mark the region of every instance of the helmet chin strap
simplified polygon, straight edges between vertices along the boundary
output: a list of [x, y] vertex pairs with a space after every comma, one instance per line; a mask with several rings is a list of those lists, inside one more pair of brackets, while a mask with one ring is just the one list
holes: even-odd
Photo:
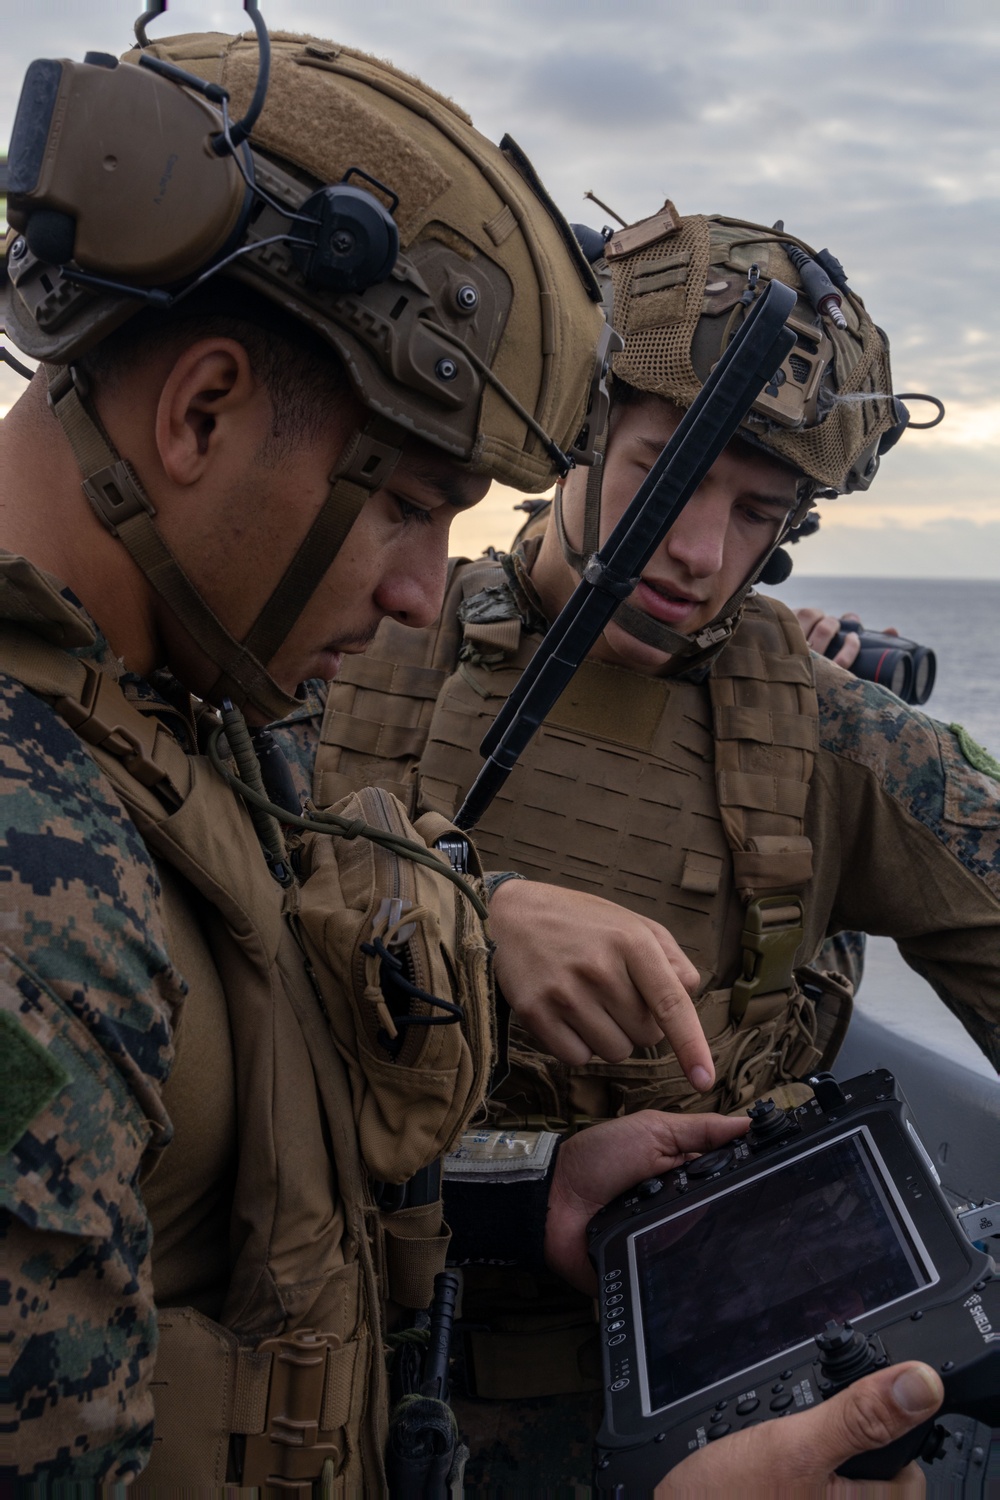
[[83, 489], [103, 525], [124, 544], [137, 567], [220, 674], [205, 696], [217, 704], [227, 697], [240, 709], [249, 706], [271, 723], [298, 707], [298, 700], [283, 691], [266, 670], [334, 559], [369, 495], [385, 483], [399, 457], [402, 434], [393, 424], [376, 416], [351, 438], [330, 478], [327, 498], [281, 578], [242, 642], [235, 639], [196, 589], [154, 523], [155, 509], [130, 463], [119, 456], [93, 408], [85, 381], [73, 367], [46, 366], [50, 406], [60, 423], [83, 475]]
[[[619, 605], [613, 616], [614, 623], [641, 643], [678, 659], [678, 669], [686, 671], [709, 663], [719, 654], [739, 625], [745, 600], [772, 557], [793, 527], [799, 524], [813, 503], [811, 493], [807, 491], [786, 519], [777, 537], [743, 584], [724, 604], [713, 620], [692, 635], [683, 635], [626, 601]], [[604, 453], [588, 472], [585, 500], [582, 551], [573, 547], [565, 529], [562, 489], [557, 487], [553, 507], [554, 521], [563, 556], [580, 578], [600, 544], [600, 516], [604, 463]]]

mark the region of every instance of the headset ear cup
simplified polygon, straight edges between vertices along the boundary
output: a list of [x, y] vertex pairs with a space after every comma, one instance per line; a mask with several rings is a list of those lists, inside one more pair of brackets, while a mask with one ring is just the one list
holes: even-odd
[[775, 586], [784, 582], [790, 575], [793, 569], [793, 560], [789, 553], [783, 548], [778, 548], [769, 558], [759, 576], [759, 581], [770, 586]]

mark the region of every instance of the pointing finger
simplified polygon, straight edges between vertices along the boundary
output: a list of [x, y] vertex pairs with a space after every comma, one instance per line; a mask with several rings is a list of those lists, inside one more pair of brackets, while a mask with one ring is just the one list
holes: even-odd
[[[711, 1051], [691, 998], [654, 935], [650, 934], [647, 941], [637, 941], [629, 951], [628, 965], [631, 978], [673, 1049], [688, 1080], [699, 1092], [706, 1092], [714, 1083], [715, 1071]], [[686, 961], [685, 970], [693, 970], [693, 965]]]

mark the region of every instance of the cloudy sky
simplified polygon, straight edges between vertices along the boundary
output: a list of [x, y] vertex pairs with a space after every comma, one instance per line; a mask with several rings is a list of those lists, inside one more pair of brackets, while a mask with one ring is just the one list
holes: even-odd
[[[798, 571], [1000, 578], [1000, 296], [997, 267], [1000, 172], [1000, 11], [986, 1], [951, 0], [947, 7], [921, 0], [840, 0], [826, 7], [789, 0], [615, 0], [614, 6], [588, 0], [379, 0], [363, 5], [321, 0], [260, 0], [270, 28], [308, 31], [385, 55], [457, 99], [494, 140], [507, 130], [526, 148], [567, 217], [601, 226], [605, 216], [581, 196], [591, 188], [627, 220], [652, 212], [669, 195], [683, 212], [718, 211], [770, 223], [780, 216], [795, 234], [838, 255], [878, 323], [890, 333], [897, 390], [930, 390], [948, 404], [947, 422], [931, 433], [911, 433], [887, 459], [870, 495], [826, 504], [821, 535], [798, 550]], [[0, 150], [9, 136], [23, 69], [35, 57], [125, 48], [139, 0], [1, 0]], [[151, 34], [242, 27], [238, 1], [197, 6], [171, 2], [168, 15], [151, 26]], [[509, 539], [511, 496], [494, 496], [463, 523], [462, 545]], [[19, 384], [0, 366], [0, 409], [15, 398]]]

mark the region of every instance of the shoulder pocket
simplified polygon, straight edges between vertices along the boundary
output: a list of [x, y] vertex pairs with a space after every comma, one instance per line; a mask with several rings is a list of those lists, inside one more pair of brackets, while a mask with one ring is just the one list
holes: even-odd
[[965, 827], [1000, 828], [1000, 782], [972, 765], [965, 757], [959, 739], [952, 729], [935, 722], [945, 779], [944, 817], [947, 821]]
[[0, 1162], [0, 1202], [30, 1227], [103, 1239], [113, 1236], [125, 1197], [131, 1199], [139, 1164], [152, 1132], [116, 1067], [85, 1026], [38, 976], [7, 948], [0, 949], [0, 1005], [9, 1019], [6, 1024], [29, 1064], [33, 1083], [21, 1096], [22, 1121], [10, 1114], [10, 1124], [24, 1124]]

